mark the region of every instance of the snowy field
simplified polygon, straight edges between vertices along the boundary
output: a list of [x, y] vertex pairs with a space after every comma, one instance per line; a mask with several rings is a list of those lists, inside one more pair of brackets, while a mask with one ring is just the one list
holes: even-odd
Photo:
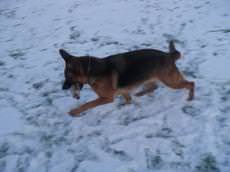
[[[230, 167], [230, 9], [230, 0], [224, 0], [57, 0], [0, 0], [0, 172], [152, 172], [230, 172]], [[116, 97], [115, 102], [88, 111], [77, 118], [70, 117], [67, 113], [70, 109], [97, 97], [88, 86], [84, 87], [79, 101], [73, 99], [69, 93], [62, 90], [64, 62], [58, 53], [58, 48], [63, 48], [75, 55], [91, 55], [101, 57], [113, 54], [141, 48], [154, 48], [167, 51], [168, 43], [170, 39], [176, 40], [176, 47], [184, 54], [183, 58], [177, 61], [177, 65], [187, 78], [196, 82], [195, 99], [191, 102], [186, 102], [187, 90], [172, 90], [161, 85], [155, 92], [149, 95], [134, 99], [133, 104], [121, 106], [122, 98]]]

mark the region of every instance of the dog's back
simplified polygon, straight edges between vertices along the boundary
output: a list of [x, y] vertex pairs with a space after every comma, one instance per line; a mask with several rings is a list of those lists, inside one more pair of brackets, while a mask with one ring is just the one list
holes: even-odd
[[118, 74], [118, 80], [117, 85], [120, 89], [121, 88], [147, 80], [157, 76], [160, 72], [164, 71], [175, 63], [175, 59], [172, 58], [169, 53], [166, 53], [158, 50], [150, 49], [141, 49], [143, 50], [138, 50], [121, 54], [110, 56], [106, 58], [111, 70], [115, 70]]

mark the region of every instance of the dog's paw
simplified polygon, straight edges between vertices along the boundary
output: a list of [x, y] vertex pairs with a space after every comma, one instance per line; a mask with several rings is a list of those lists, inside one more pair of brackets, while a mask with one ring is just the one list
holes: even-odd
[[77, 113], [76, 110], [72, 110], [68, 112], [69, 115], [73, 117], [78, 117], [80, 113]]

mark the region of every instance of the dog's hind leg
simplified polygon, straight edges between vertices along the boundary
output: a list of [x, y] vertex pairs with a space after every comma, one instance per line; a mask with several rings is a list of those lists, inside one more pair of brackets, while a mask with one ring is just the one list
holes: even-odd
[[122, 93], [122, 97], [123, 96], [125, 100], [125, 104], [130, 104], [132, 99], [130, 95], [128, 94], [130, 93]]
[[72, 116], [76, 116], [80, 114], [82, 112], [95, 107], [101, 105], [113, 102], [113, 98], [108, 98], [101, 97], [97, 98], [97, 99], [84, 104], [79, 107], [75, 109], [73, 109], [68, 113]]
[[189, 91], [189, 95], [187, 99], [189, 101], [193, 99], [194, 97], [194, 88], [195, 84], [194, 82], [185, 80], [182, 75], [177, 68], [175, 70], [171, 71], [170, 75], [163, 76], [162, 78], [159, 78], [163, 83], [169, 87], [173, 88], [174, 89], [188, 89]]
[[137, 97], [142, 96], [153, 91], [157, 88], [157, 86], [155, 82], [152, 82], [144, 84], [144, 89], [141, 91], [136, 93], [135, 96], [139, 96]]
[[189, 90], [189, 94], [187, 100], [189, 101], [193, 100], [194, 96], [194, 84], [195, 86], [194, 82], [190, 81], [187, 81], [186, 80], [176, 83], [165, 82], [163, 81], [164, 84], [174, 89], [182, 89], [184, 88]]

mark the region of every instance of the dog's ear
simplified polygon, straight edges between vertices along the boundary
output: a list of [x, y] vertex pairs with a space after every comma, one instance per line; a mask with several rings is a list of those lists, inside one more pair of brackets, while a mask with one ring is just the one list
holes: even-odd
[[63, 49], [59, 49], [59, 53], [65, 61], [67, 61], [71, 59], [71, 57], [73, 56], [68, 53]]
[[175, 47], [174, 42], [172, 39], [169, 43], [169, 52], [172, 53], [176, 51], [177, 51]]

